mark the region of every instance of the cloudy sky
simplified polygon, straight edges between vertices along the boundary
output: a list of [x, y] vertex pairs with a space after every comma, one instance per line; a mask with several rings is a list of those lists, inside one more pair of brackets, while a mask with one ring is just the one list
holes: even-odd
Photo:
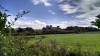
[[99, 14], [100, 12], [100, 0], [4, 0], [2, 1], [0, 0], [0, 4], [4, 7], [10, 11], [8, 13], [12, 15], [12, 16], [9, 17], [8, 20], [13, 20], [13, 19], [18, 12], [20, 13], [20, 12], [24, 10], [27, 11], [31, 11], [30, 13], [21, 18], [17, 20], [14, 26], [11, 26], [15, 28], [18, 27], [31, 27], [35, 29], [40, 29], [45, 26], [47, 25], [60, 26], [62, 28], [66, 28], [68, 26], [91, 26], [90, 22], [95, 20], [95, 16]]

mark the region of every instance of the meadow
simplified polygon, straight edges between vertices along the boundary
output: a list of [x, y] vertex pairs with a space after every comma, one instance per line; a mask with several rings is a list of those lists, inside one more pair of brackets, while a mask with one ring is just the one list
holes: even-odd
[[[75, 46], [79, 45], [83, 48], [82, 49], [97, 50], [96, 51], [98, 50], [99, 52], [100, 48], [100, 34], [98, 33], [83, 33], [81, 34], [55, 34], [43, 35], [41, 36], [43, 36], [47, 37], [43, 39], [42, 42], [49, 44], [52, 42], [50, 41], [54, 41], [59, 45], [64, 45], [68, 47], [77, 47]], [[27, 43], [31, 44], [34, 43], [39, 40], [39, 38], [41, 35], [36, 35], [38, 36], [34, 36], [36, 37], [28, 41], [30, 42]]]

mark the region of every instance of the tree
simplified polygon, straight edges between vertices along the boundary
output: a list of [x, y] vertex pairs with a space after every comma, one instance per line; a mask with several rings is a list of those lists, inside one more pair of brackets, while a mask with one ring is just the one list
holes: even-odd
[[91, 24], [97, 26], [99, 30], [100, 26], [100, 13], [98, 16], [97, 14], [95, 21], [90, 22], [93, 23]]
[[26, 26], [25, 31], [29, 33], [33, 33], [34, 31], [31, 27], [27, 27]]
[[0, 14], [0, 30], [1, 32], [4, 28], [6, 24], [7, 19], [6, 18], [7, 16], [4, 12], [4, 15], [1, 11]]
[[[30, 12], [31, 11], [23, 11], [22, 13], [18, 13], [15, 17], [13, 21], [12, 19], [10, 23], [9, 20], [7, 23], [7, 18], [12, 15], [7, 14], [7, 12], [9, 11], [0, 5], [0, 10], [1, 8], [0, 15], [0, 32], [2, 33], [6, 32], [4, 31], [6, 27], [7, 28], [10, 30], [11, 30], [11, 26], [14, 25], [14, 24], [18, 18], [20, 18], [24, 15]], [[9, 30], [9, 32], [10, 32], [10, 31]]]

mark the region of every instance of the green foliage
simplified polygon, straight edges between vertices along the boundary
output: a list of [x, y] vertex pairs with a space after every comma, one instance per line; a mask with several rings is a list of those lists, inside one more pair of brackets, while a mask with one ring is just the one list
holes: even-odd
[[98, 26], [96, 27], [100, 28], [100, 19], [96, 19], [94, 23], [94, 21], [90, 22], [92, 23], [92, 25]]
[[96, 16], [96, 17], [100, 19], [100, 14]]
[[1, 11], [0, 14], [0, 30], [1, 32], [4, 28], [6, 24], [7, 19], [6, 18], [7, 16], [4, 12], [4, 15]]
[[25, 39], [22, 37], [8, 37], [0, 36], [0, 56], [23, 56], [24, 52], [24, 50], [27, 50], [25, 46], [27, 41], [26, 37]]
[[96, 20], [91, 22], [93, 26], [94, 25], [98, 27], [99, 29], [100, 27], [100, 14], [96, 16], [98, 18]]

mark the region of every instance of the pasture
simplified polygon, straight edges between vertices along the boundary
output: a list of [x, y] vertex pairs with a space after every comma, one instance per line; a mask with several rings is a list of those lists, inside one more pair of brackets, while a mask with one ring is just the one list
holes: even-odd
[[[43, 36], [47, 37], [45, 38], [41, 41], [48, 44], [51, 43], [51, 40], [56, 41], [57, 44], [60, 45], [64, 45], [68, 47], [77, 47], [75, 46], [79, 45], [84, 49], [98, 50], [100, 50], [100, 34], [98, 33], [84, 33], [80, 34], [57, 34], [43, 35]], [[27, 44], [31, 44], [39, 40], [38, 38], [42, 35], [36, 35], [38, 36], [34, 36], [37, 38], [33, 38], [27, 42], [29, 43]]]

